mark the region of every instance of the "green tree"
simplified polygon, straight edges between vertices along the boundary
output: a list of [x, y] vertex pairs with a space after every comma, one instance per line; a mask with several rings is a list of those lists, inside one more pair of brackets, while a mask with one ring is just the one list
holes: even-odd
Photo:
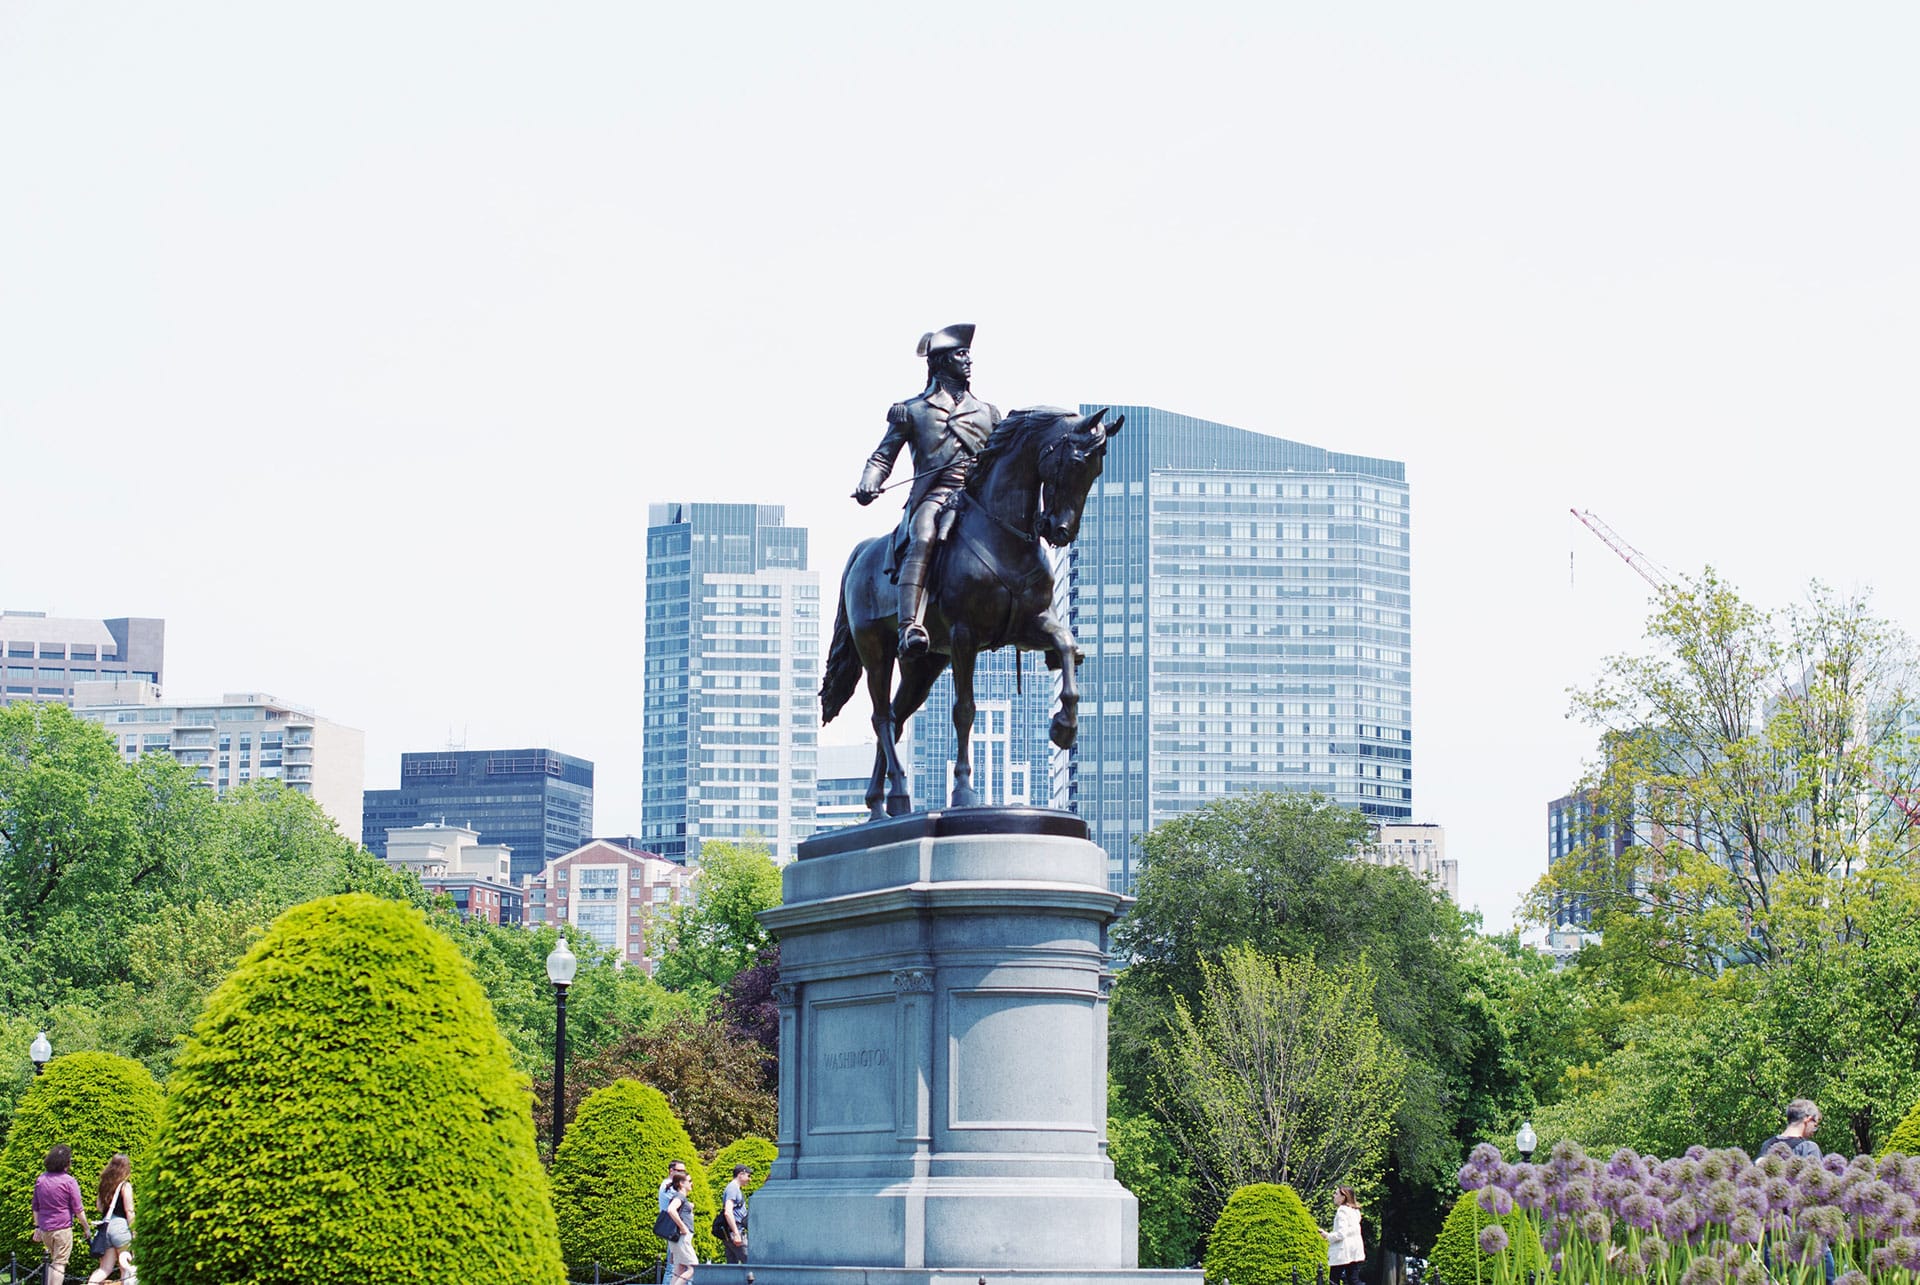
[[[1483, 1210], [1478, 1203], [1478, 1192], [1466, 1192], [1457, 1197], [1443, 1224], [1430, 1256], [1431, 1269], [1443, 1285], [1493, 1285], [1504, 1267], [1507, 1281], [1524, 1281], [1530, 1271], [1545, 1275], [1548, 1261], [1532, 1223], [1518, 1210], [1497, 1217]], [[1507, 1234], [1508, 1246], [1497, 1254], [1484, 1253], [1478, 1241], [1481, 1231], [1497, 1224]]]
[[[760, 1069], [765, 1054], [755, 1042], [734, 1038], [719, 1020], [692, 1016], [628, 1030], [589, 1055], [569, 1060], [567, 1080], [570, 1105], [602, 1086], [631, 1078], [661, 1090], [699, 1151], [708, 1155], [741, 1132], [768, 1134], [775, 1132], [777, 1097], [764, 1085]], [[536, 1114], [544, 1129], [551, 1118], [551, 1076], [543, 1072], [536, 1080]]]
[[756, 917], [758, 913], [781, 904], [781, 875], [763, 846], [712, 842], [702, 844], [692, 903], [677, 907], [663, 929], [665, 948], [658, 970], [659, 981], [669, 988], [691, 991], [705, 1000], [712, 998], [739, 972], [754, 965], [757, 954], [773, 941]]
[[1203, 1273], [1209, 1285], [1289, 1285], [1302, 1279], [1312, 1282], [1328, 1263], [1328, 1243], [1294, 1189], [1284, 1184], [1257, 1183], [1234, 1190], [1210, 1233]]
[[598, 1263], [602, 1269], [635, 1274], [665, 1259], [667, 1245], [653, 1234], [658, 1187], [673, 1160], [686, 1164], [695, 1208], [696, 1250], [704, 1261], [724, 1255], [709, 1225], [718, 1205], [692, 1142], [661, 1092], [631, 1079], [605, 1085], [586, 1099], [554, 1158], [552, 1180], [564, 1261], [578, 1276]]
[[1231, 947], [1217, 964], [1201, 961], [1201, 995], [1194, 1009], [1179, 998], [1157, 1059], [1173, 1129], [1194, 1161], [1197, 1175], [1220, 1199], [1250, 1184], [1279, 1182], [1319, 1195], [1341, 1182], [1368, 1193], [1378, 1184], [1405, 1072], [1405, 1058], [1382, 1029], [1373, 1008], [1374, 977], [1362, 963], [1327, 971], [1308, 959], [1267, 958], [1246, 947]]
[[1896, 1153], [1904, 1155], [1920, 1155], [1920, 1100], [1907, 1112], [1887, 1139], [1882, 1149], [1882, 1153]]
[[424, 1279], [457, 1264], [460, 1278], [475, 1285], [559, 1284], [562, 1276], [553, 1212], [536, 1152], [524, 1078], [516, 1076], [483, 994], [450, 942], [431, 931], [419, 910], [358, 893], [313, 900], [282, 914], [213, 996], [174, 1068], [155, 1159], [141, 1202], [141, 1273], [162, 1285], [219, 1285], [270, 1278], [339, 1285], [373, 1279]]
[[1110, 1112], [1107, 1122], [1108, 1152], [1117, 1178], [1138, 1201], [1138, 1260], [1141, 1267], [1178, 1268], [1196, 1262], [1200, 1223], [1195, 1212], [1197, 1184], [1192, 1172], [1192, 1161], [1171, 1138], [1163, 1121], [1148, 1114], [1119, 1114], [1117, 1094], [1110, 1091]]
[[[162, 1108], [162, 1093], [151, 1075], [135, 1061], [100, 1052], [79, 1052], [54, 1058], [20, 1101], [0, 1161], [0, 1226], [8, 1230], [0, 1242], [0, 1253], [17, 1253], [23, 1262], [36, 1262], [42, 1251], [31, 1243], [33, 1186], [49, 1150], [57, 1143], [66, 1143], [73, 1151], [71, 1171], [80, 1187], [91, 1218], [97, 1217], [95, 1184], [115, 1152], [126, 1152], [133, 1162], [136, 1181], [142, 1176]], [[76, 1228], [72, 1271], [81, 1276], [91, 1268], [91, 1257]]]

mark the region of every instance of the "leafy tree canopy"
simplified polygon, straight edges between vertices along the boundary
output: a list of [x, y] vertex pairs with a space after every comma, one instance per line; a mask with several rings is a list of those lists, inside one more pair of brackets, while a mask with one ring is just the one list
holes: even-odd
[[780, 872], [763, 846], [717, 842], [702, 844], [692, 903], [676, 907], [664, 928], [666, 948], [659, 967], [659, 980], [669, 988], [693, 992], [705, 999], [717, 994], [738, 972], [753, 966], [759, 953], [771, 945], [771, 938], [755, 916], [780, 904], [782, 894]]

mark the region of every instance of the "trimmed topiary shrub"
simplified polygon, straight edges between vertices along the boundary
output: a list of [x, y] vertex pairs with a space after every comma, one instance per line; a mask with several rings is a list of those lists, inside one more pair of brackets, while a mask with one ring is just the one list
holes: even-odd
[[713, 1198], [714, 1208], [717, 1213], [726, 1187], [732, 1180], [732, 1171], [737, 1164], [747, 1164], [751, 1170], [750, 1176], [742, 1185], [743, 1193], [749, 1196], [766, 1180], [777, 1154], [777, 1145], [766, 1138], [749, 1134], [727, 1145], [716, 1154], [709, 1168], [709, 1188]]
[[1912, 1156], [1920, 1155], [1920, 1102], [1916, 1102], [1896, 1127], [1883, 1148], [1883, 1154], [1894, 1153]]
[[551, 1203], [535, 1147], [527, 1082], [515, 1072], [486, 998], [451, 942], [430, 929], [421, 911], [362, 893], [313, 900], [283, 913], [214, 994], [173, 1070], [148, 1185], [140, 1191], [138, 1257], [146, 1285], [227, 1285], [276, 1279], [311, 1285], [364, 1285], [365, 1281], [458, 1279], [464, 1285], [560, 1285], [563, 1276]]
[[653, 1234], [660, 1185], [672, 1160], [686, 1163], [695, 1210], [696, 1250], [703, 1261], [725, 1257], [709, 1226], [718, 1205], [690, 1137], [661, 1091], [635, 1080], [623, 1078], [586, 1097], [553, 1159], [552, 1184], [563, 1258], [575, 1276], [585, 1276], [596, 1262], [604, 1272], [637, 1275], [665, 1259], [666, 1243]]
[[[162, 1111], [163, 1093], [149, 1072], [137, 1061], [101, 1052], [80, 1052], [53, 1059], [27, 1089], [15, 1113], [0, 1164], [0, 1255], [18, 1253], [23, 1266], [41, 1262], [43, 1248], [30, 1240], [34, 1224], [30, 1203], [35, 1179], [42, 1173], [47, 1151], [60, 1142], [73, 1150], [71, 1172], [79, 1184], [90, 1219], [96, 1215], [98, 1179], [113, 1154], [124, 1150], [132, 1160], [137, 1207], [144, 1213], [145, 1168]], [[76, 1225], [69, 1277], [83, 1281], [94, 1264]]]
[[[1510, 1280], [1522, 1280], [1528, 1270], [1544, 1272], [1549, 1263], [1531, 1222], [1519, 1211], [1496, 1217], [1478, 1206], [1476, 1191], [1463, 1192], [1444, 1221], [1430, 1257], [1431, 1269], [1436, 1272], [1442, 1285], [1491, 1285], [1499, 1271], [1499, 1257], [1505, 1257]], [[1496, 1223], [1506, 1231], [1510, 1243], [1500, 1256], [1483, 1253], [1478, 1245], [1481, 1230]]]
[[1328, 1242], [1295, 1191], [1288, 1185], [1261, 1183], [1240, 1188], [1232, 1194], [1212, 1230], [1203, 1266], [1206, 1280], [1214, 1285], [1291, 1285], [1296, 1273], [1305, 1282], [1328, 1265]]

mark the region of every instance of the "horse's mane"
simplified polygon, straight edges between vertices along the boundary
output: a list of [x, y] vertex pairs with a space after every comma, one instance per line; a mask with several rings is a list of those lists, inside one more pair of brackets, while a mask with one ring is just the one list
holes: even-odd
[[1008, 413], [995, 428], [977, 455], [977, 462], [969, 480], [969, 487], [984, 475], [996, 458], [1029, 434], [1051, 426], [1061, 418], [1075, 415], [1073, 411], [1058, 407], [1043, 405], [1016, 409]]

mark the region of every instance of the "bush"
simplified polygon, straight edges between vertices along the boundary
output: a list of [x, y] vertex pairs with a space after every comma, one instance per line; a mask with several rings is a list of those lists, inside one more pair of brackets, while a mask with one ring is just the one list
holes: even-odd
[[1285, 1184], [1256, 1183], [1234, 1191], [1212, 1230], [1204, 1262], [1205, 1280], [1216, 1285], [1291, 1285], [1296, 1271], [1301, 1280], [1310, 1280], [1328, 1264], [1328, 1242], [1295, 1191]]
[[1200, 1228], [1192, 1210], [1198, 1188], [1189, 1163], [1160, 1121], [1148, 1115], [1126, 1115], [1110, 1111], [1107, 1122], [1108, 1150], [1116, 1179], [1133, 1193], [1138, 1203], [1138, 1260], [1141, 1267], [1180, 1268], [1194, 1262]]
[[717, 1238], [711, 1234], [710, 1221], [719, 1206], [688, 1133], [659, 1089], [626, 1078], [593, 1092], [582, 1104], [553, 1159], [552, 1181], [563, 1259], [575, 1275], [585, 1275], [596, 1262], [603, 1270], [621, 1274], [641, 1273], [665, 1259], [666, 1245], [652, 1230], [658, 1210], [658, 1189], [673, 1159], [686, 1163], [695, 1207], [696, 1249], [703, 1261], [724, 1256]]
[[452, 944], [430, 929], [421, 911], [358, 892], [308, 902], [281, 915], [214, 994], [173, 1069], [148, 1189], [141, 1193], [140, 1274], [152, 1285], [226, 1285], [265, 1280], [297, 1280], [306, 1285], [362, 1285], [369, 1280], [427, 1280], [453, 1274], [465, 1285], [559, 1285], [563, 1277], [552, 1209], [535, 1148], [527, 1083], [511, 1069], [508, 1050], [483, 993]]
[[[1496, 1218], [1477, 1204], [1478, 1191], [1463, 1192], [1446, 1217], [1431, 1254], [1431, 1266], [1442, 1285], [1472, 1285], [1477, 1280], [1491, 1285], [1499, 1268], [1499, 1258], [1504, 1257], [1508, 1265], [1509, 1279], [1523, 1279], [1527, 1270], [1544, 1271], [1549, 1264], [1532, 1224], [1519, 1210]], [[1485, 1254], [1479, 1249], [1478, 1238], [1481, 1230], [1496, 1223], [1507, 1231], [1510, 1246], [1500, 1256]]]
[[713, 1197], [715, 1211], [719, 1210], [726, 1186], [732, 1181], [732, 1171], [737, 1164], [747, 1164], [751, 1169], [750, 1177], [742, 1184], [743, 1194], [750, 1196], [767, 1178], [777, 1154], [777, 1145], [764, 1137], [748, 1134], [727, 1145], [716, 1154], [709, 1168], [709, 1189]]
[[[48, 1151], [57, 1143], [66, 1143], [73, 1151], [72, 1171], [92, 1219], [95, 1215], [98, 1178], [113, 1154], [124, 1150], [132, 1160], [135, 1192], [144, 1192], [145, 1164], [161, 1114], [163, 1094], [152, 1076], [137, 1061], [101, 1052], [81, 1052], [55, 1058], [30, 1085], [16, 1110], [0, 1163], [0, 1226], [8, 1230], [0, 1239], [0, 1254], [18, 1253], [25, 1264], [39, 1263], [44, 1251], [32, 1241], [31, 1193]], [[83, 1280], [93, 1264], [77, 1225], [69, 1274]]]
[[1896, 1127], [1883, 1148], [1883, 1153], [1897, 1153], [1911, 1156], [1920, 1155], [1920, 1102], [1916, 1102]]

